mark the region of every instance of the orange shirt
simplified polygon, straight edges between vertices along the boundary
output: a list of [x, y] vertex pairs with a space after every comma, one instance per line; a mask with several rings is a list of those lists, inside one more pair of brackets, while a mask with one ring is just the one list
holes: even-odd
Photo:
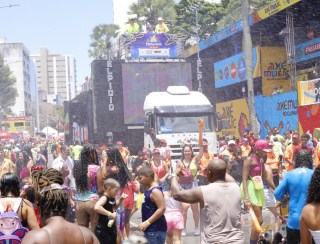
[[127, 157], [129, 154], [129, 150], [123, 147], [120, 149], [119, 150], [123, 159], [126, 164], [127, 162]]
[[207, 168], [209, 160], [215, 159], [214, 158], [214, 154], [212, 152], [208, 151], [209, 152], [203, 152], [203, 155], [199, 163], [200, 170], [199, 168], [198, 174], [203, 176], [207, 176]]
[[271, 152], [267, 154], [267, 159], [266, 164], [270, 166], [272, 170], [279, 170], [279, 165], [280, 159], [278, 154], [274, 152]]
[[250, 145], [244, 146], [246, 145], [242, 145], [241, 148], [242, 152], [242, 156], [247, 156], [245, 157], [249, 156], [249, 154], [251, 151], [251, 146]]
[[[293, 158], [293, 154], [295, 146], [296, 145], [291, 144], [289, 145], [288, 145], [285, 151], [284, 158], [286, 159], [290, 159], [292, 162]], [[289, 171], [294, 169], [294, 165], [293, 164], [289, 164], [286, 160], [285, 167], [287, 171]]]

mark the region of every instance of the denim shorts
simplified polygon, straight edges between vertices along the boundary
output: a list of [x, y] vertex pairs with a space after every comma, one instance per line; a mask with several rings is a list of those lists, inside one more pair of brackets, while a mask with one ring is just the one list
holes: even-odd
[[144, 232], [144, 235], [145, 237], [148, 241], [148, 243], [153, 244], [164, 244], [166, 239], [166, 232], [164, 231], [151, 231], [149, 232]]
[[183, 189], [186, 190], [198, 187], [198, 181], [196, 180], [195, 179], [192, 183], [188, 184], [180, 184]]

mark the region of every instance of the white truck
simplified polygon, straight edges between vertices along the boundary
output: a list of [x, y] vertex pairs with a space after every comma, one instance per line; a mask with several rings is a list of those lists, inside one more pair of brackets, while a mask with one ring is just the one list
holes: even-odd
[[191, 91], [185, 86], [169, 86], [166, 92], [152, 92], [147, 95], [144, 102], [144, 112], [145, 116], [144, 129], [144, 146], [150, 149], [154, 149], [154, 136], [158, 139], [164, 139], [167, 141], [167, 145], [170, 149], [171, 157], [174, 161], [181, 158], [182, 144], [187, 139], [192, 145], [195, 152], [199, 151], [198, 142], [199, 133], [198, 130], [198, 119], [202, 118], [205, 124], [203, 130], [203, 138], [207, 139], [209, 150], [216, 153], [216, 135], [213, 121], [214, 121], [213, 115], [214, 113], [212, 105], [205, 95], [197, 91]]

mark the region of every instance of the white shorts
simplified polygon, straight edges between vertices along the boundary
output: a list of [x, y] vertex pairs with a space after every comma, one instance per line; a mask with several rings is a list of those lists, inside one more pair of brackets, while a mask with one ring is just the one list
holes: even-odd
[[272, 193], [271, 189], [264, 189], [264, 193], [266, 202], [266, 206], [264, 207], [276, 207], [276, 200], [273, 193]]

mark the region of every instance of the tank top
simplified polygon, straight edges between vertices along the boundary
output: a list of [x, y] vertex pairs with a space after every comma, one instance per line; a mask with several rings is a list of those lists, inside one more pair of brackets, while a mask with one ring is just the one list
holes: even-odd
[[88, 168], [88, 190], [85, 192], [77, 192], [76, 196], [76, 200], [81, 201], [83, 201], [98, 200], [99, 196], [98, 194], [97, 177], [97, 171], [99, 168], [99, 166], [97, 165], [89, 165]]
[[250, 156], [256, 161], [256, 164], [250, 168], [250, 169], [249, 173], [250, 177], [258, 176], [261, 175], [262, 171], [262, 165], [259, 158], [255, 155]]
[[183, 166], [179, 175], [179, 179], [181, 184], [189, 184], [194, 183], [192, 182], [196, 179], [197, 171], [197, 167], [194, 163], [190, 162], [187, 167], [184, 162], [185, 161], [181, 161], [181, 162]]
[[172, 211], [182, 211], [182, 206], [181, 202], [177, 201], [171, 197], [167, 196], [164, 197], [166, 208], [166, 213]]
[[161, 159], [160, 161], [159, 164], [160, 162], [159, 166], [155, 166], [154, 162], [152, 160], [151, 166], [153, 170], [156, 175], [157, 179], [160, 179], [164, 177], [166, 173], [166, 169], [163, 161]]
[[316, 231], [308, 230], [311, 232], [313, 239], [315, 243], [316, 244], [320, 244], [320, 231]]
[[236, 183], [217, 181], [201, 187], [204, 201], [204, 207], [200, 209], [200, 213], [201, 243], [213, 243], [236, 244], [244, 244], [243, 233], [241, 229], [241, 193], [239, 187]]
[[[142, 221], [145, 221], [149, 219], [156, 211], [158, 209], [156, 203], [151, 200], [150, 196], [153, 190], [156, 189], [160, 190], [162, 193], [162, 189], [160, 186], [156, 186], [148, 190], [144, 193], [144, 201], [142, 205]], [[154, 222], [145, 230], [146, 232], [161, 231], [167, 231], [167, 225], [166, 220], [164, 215], [163, 215]]]
[[[115, 198], [111, 198], [105, 195], [104, 195], [107, 199], [106, 203], [103, 206], [103, 208], [112, 213], [114, 212], [114, 208], [116, 204], [116, 202]], [[98, 214], [98, 225], [103, 227], [107, 227], [108, 223], [108, 222], [112, 219], [107, 216], [106, 215]], [[116, 226], [114, 223], [113, 226], [111, 228], [116, 228]], [[109, 228], [111, 227], [108, 227]]]

